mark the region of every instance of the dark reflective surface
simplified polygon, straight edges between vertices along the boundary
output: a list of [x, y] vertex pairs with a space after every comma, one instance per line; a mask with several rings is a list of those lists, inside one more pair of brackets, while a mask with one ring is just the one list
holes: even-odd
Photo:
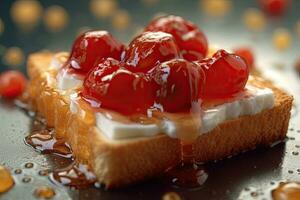
[[[152, 6], [143, 5], [140, 1], [134, 1], [124, 0], [120, 1], [121, 7], [128, 9], [134, 22], [126, 31], [117, 31], [112, 28], [109, 22], [102, 20], [97, 20], [88, 13], [88, 6], [85, 0], [79, 1], [71, 5], [69, 1], [42, 1], [43, 6], [48, 6], [55, 3], [65, 6], [72, 18], [71, 22], [65, 31], [51, 35], [40, 24], [32, 33], [22, 34], [11, 22], [9, 18], [9, 9], [12, 1], [6, 0], [0, 2], [0, 16], [6, 24], [6, 32], [0, 38], [0, 44], [6, 46], [20, 46], [26, 54], [45, 48], [56, 50], [69, 49], [72, 41], [76, 35], [79, 28], [83, 26], [111, 30], [116, 37], [123, 41], [128, 41], [137, 28], [145, 24], [150, 20], [154, 13], [161, 11], [181, 15], [199, 24], [208, 37], [210, 44], [215, 44], [220, 47], [231, 48], [240, 45], [250, 45], [255, 51], [257, 64], [263, 71], [265, 76], [273, 80], [295, 95], [295, 106], [286, 143], [280, 143], [270, 148], [264, 147], [232, 157], [216, 163], [209, 163], [204, 166], [209, 176], [204, 185], [196, 190], [181, 189], [172, 187], [165, 179], [158, 177], [130, 187], [108, 191], [94, 187], [82, 190], [73, 190], [51, 183], [47, 175], [41, 175], [40, 170], [53, 170], [65, 167], [70, 164], [68, 160], [54, 155], [42, 155], [24, 144], [23, 139], [33, 130], [38, 130], [41, 126], [31, 118], [22, 110], [8, 102], [1, 101], [0, 110], [0, 164], [8, 167], [13, 174], [16, 183], [13, 189], [7, 193], [0, 195], [0, 199], [34, 199], [34, 190], [41, 185], [54, 187], [56, 194], [53, 199], [101, 199], [105, 200], [122, 199], [160, 199], [165, 192], [175, 191], [184, 199], [218, 199], [222, 200], [233, 199], [255, 199], [270, 198], [271, 188], [281, 180], [300, 181], [300, 155], [292, 152], [300, 152], [300, 115], [296, 108], [299, 104], [300, 86], [299, 75], [294, 71], [293, 67], [296, 57], [300, 55], [299, 47], [300, 41], [293, 32], [293, 40], [291, 48], [281, 54], [273, 49], [271, 41], [272, 32], [275, 27], [283, 26], [293, 30], [296, 20], [300, 18], [299, 13], [300, 1], [294, 0], [295, 4], [287, 15], [281, 19], [271, 20], [265, 31], [255, 34], [246, 31], [241, 20], [241, 15], [248, 6], [257, 6], [256, 1], [243, 1], [235, 0], [232, 13], [221, 19], [211, 19], [199, 11], [197, 1], [164, 0]], [[29, 162], [35, 163], [32, 168], [25, 168], [25, 164]], [[21, 180], [29, 177], [30, 181], [26, 183]], [[0, 71], [8, 67], [0, 64]], [[22, 169], [21, 173], [16, 169]], [[15, 169], [19, 173], [14, 173]]]

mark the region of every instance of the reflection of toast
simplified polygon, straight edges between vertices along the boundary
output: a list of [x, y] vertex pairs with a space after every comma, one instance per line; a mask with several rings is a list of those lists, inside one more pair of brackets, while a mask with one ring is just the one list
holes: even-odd
[[[48, 125], [56, 128], [56, 137], [63, 137], [70, 144], [75, 155], [79, 162], [85, 163], [91, 166], [99, 181], [103, 183], [108, 187], [117, 187], [133, 183], [148, 178], [152, 177], [162, 172], [169, 167], [179, 162], [180, 148], [178, 139], [173, 139], [164, 134], [151, 137], [123, 140], [111, 140], [105, 137], [95, 126], [95, 119], [93, 111], [85, 104], [79, 106], [79, 111], [72, 115], [69, 110], [70, 106], [69, 91], [61, 91], [56, 88], [56, 77], [57, 69], [50, 68], [50, 62], [53, 56], [51, 53], [37, 53], [30, 56], [28, 63], [28, 73], [30, 78], [29, 91], [34, 107], [40, 114], [46, 118]], [[258, 114], [250, 116], [246, 116], [224, 122], [208, 133], [200, 136], [196, 142], [196, 160], [202, 162], [221, 159], [226, 157], [255, 147], [259, 145], [266, 145], [285, 138], [288, 127], [293, 98], [274, 86], [269, 82], [256, 77], [251, 83], [260, 87], [267, 87], [272, 89], [275, 95], [275, 106], [271, 109], [265, 110]]]

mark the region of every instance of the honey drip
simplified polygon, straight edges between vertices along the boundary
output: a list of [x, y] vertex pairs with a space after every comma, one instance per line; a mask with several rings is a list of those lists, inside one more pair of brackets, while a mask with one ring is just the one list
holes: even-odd
[[201, 126], [201, 120], [199, 119], [200, 113], [200, 109], [194, 109], [196, 112], [191, 113], [188, 118], [182, 118], [179, 120], [172, 120], [177, 122], [177, 127], [180, 131], [179, 140], [180, 138], [181, 154], [181, 160], [178, 165], [167, 170], [167, 177], [171, 180], [172, 184], [178, 187], [187, 188], [197, 188], [203, 185], [207, 179], [208, 175], [204, 169], [203, 166], [199, 165], [196, 161], [195, 151], [194, 146], [200, 130]]
[[9, 170], [4, 167], [0, 165], [0, 194], [6, 192], [12, 188], [14, 184], [14, 181]]
[[30, 135], [25, 138], [25, 143], [30, 146], [44, 154], [54, 154], [67, 158], [72, 158], [73, 156], [72, 152], [70, 147], [64, 140], [55, 138], [55, 135], [53, 130], [50, 131], [45, 129], [45, 130], [36, 131], [34, 132]]
[[89, 170], [87, 166], [82, 164], [81, 164], [74, 163], [69, 166], [63, 169], [58, 170], [51, 173], [50, 176], [50, 180], [55, 183], [78, 189], [83, 189], [93, 185], [96, 181], [96, 178], [94, 174], [90, 171]]
[[287, 182], [283, 183], [280, 183], [280, 184], [277, 188], [272, 191], [272, 196], [273, 200], [299, 200], [300, 198], [300, 182]]

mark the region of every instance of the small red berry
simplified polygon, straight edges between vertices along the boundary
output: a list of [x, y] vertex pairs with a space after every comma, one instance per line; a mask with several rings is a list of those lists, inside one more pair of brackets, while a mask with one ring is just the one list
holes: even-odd
[[161, 104], [166, 112], [179, 112], [188, 111], [191, 109], [191, 105], [192, 101], [197, 102], [199, 97], [199, 89], [203, 84], [204, 78], [199, 72], [199, 67], [195, 63], [182, 59], [172, 59], [174, 60], [167, 61], [161, 64], [155, 69], [154, 74], [154, 78], [157, 83], [160, 87], [157, 93], [157, 103]]
[[272, 16], [279, 16], [283, 15], [288, 8], [290, 3], [290, 0], [260, 0], [260, 3], [263, 10], [268, 14]]
[[184, 58], [190, 61], [199, 60], [203, 59], [207, 55], [208, 49], [208, 43], [206, 37], [200, 29], [196, 25], [191, 22], [184, 19], [182, 17], [170, 15], [171, 16], [162, 17], [151, 21], [145, 29], [147, 31], [162, 31], [173, 35], [179, 47]]
[[121, 54], [124, 49], [124, 45], [115, 39], [111, 34], [106, 31], [90, 31], [83, 34], [76, 39], [73, 45], [71, 54], [69, 59], [66, 65], [71, 67], [74, 71], [78, 73], [85, 74], [93, 67], [95, 62], [99, 59], [107, 58], [110, 57], [119, 60], [121, 59]]
[[200, 96], [205, 99], [218, 98], [223, 98], [228, 97], [243, 90], [247, 82], [249, 74], [249, 69], [246, 62], [240, 57], [234, 54], [230, 54], [224, 50], [218, 50], [212, 57], [198, 62], [198, 63], [205, 73], [206, 81]]
[[137, 114], [146, 114], [148, 109], [154, 104], [155, 93], [155, 89], [156, 83], [144, 74], [140, 73], [135, 73], [131, 72], [124, 68], [120, 67], [122, 64], [118, 61], [109, 57], [107, 60], [100, 62], [89, 72], [84, 81], [84, 88], [82, 92], [83, 97], [89, 99], [94, 100], [100, 103], [100, 107], [113, 110], [126, 115]]
[[0, 94], [2, 97], [9, 98], [15, 98], [21, 95], [24, 91], [26, 87], [26, 79], [24, 75], [20, 72], [11, 70], [12, 71], [7, 71], [2, 73], [0, 76]]
[[160, 63], [174, 58], [178, 58], [180, 55], [178, 47], [172, 35], [162, 32], [145, 32], [135, 38], [130, 44], [125, 54], [125, 60], [127, 67], [130, 71], [137, 72], [147, 72], [153, 68]]
[[247, 47], [241, 47], [236, 49], [235, 48], [234, 53], [237, 55], [245, 59], [245, 60], [250, 68], [251, 70], [254, 66], [254, 55], [252, 49], [251, 49]]

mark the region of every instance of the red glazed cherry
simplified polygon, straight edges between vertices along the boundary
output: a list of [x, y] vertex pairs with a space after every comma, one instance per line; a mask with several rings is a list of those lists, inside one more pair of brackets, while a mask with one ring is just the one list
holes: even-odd
[[291, 0], [260, 0], [260, 3], [262, 7], [265, 12], [272, 16], [280, 16], [284, 14], [284, 13], [287, 9], [289, 5], [290, 1]]
[[234, 53], [237, 55], [245, 59], [245, 60], [250, 68], [250, 69], [254, 67], [254, 57], [253, 53], [251, 49], [246, 47], [241, 47], [236, 49], [235, 48]]
[[202, 60], [198, 63], [202, 68], [204, 70], [206, 78], [206, 82], [203, 89], [201, 93], [201, 97], [205, 99], [216, 98], [223, 98], [228, 97], [234, 94], [243, 90], [247, 82], [249, 74], [249, 70], [246, 62], [240, 57], [234, 54], [230, 54], [224, 50], [219, 50], [214, 54], [212, 58]]
[[154, 78], [156, 82], [160, 85], [160, 89], [157, 92], [157, 102], [163, 105], [164, 111], [171, 112], [177, 112], [188, 111], [191, 107], [191, 101], [198, 101], [198, 96], [199, 86], [202, 86], [204, 78], [199, 72], [199, 67], [195, 63], [182, 59], [173, 59], [173, 60], [165, 62], [161, 64], [155, 69], [154, 74]]
[[161, 31], [169, 33], [173, 35], [179, 47], [184, 58], [190, 61], [199, 60], [203, 59], [207, 55], [208, 47], [208, 43], [206, 37], [202, 32], [196, 25], [189, 21], [183, 19], [182, 17], [170, 15], [170, 16], [163, 17], [156, 19], [149, 23], [149, 25], [144, 29], [147, 31]]
[[178, 47], [172, 35], [162, 32], [144, 32], [133, 40], [130, 44], [126, 52], [125, 56], [125, 60], [127, 67], [130, 71], [139, 72], [146, 72], [150, 70], [160, 63], [174, 58], [178, 58], [180, 55]]
[[120, 60], [121, 54], [124, 48], [124, 45], [117, 41], [111, 34], [106, 31], [91, 31], [83, 34], [75, 40], [69, 60], [67, 61], [67, 65], [68, 65], [78, 73], [85, 74], [93, 67], [95, 62], [99, 59], [110, 57]]
[[24, 92], [26, 85], [26, 79], [23, 74], [17, 71], [12, 71], [14, 70], [10, 71], [4, 72], [0, 75], [0, 95], [6, 98], [14, 98], [19, 96]]
[[143, 74], [139, 73], [133, 73], [124, 68], [119, 67], [121, 64], [117, 60], [110, 58], [97, 64], [97, 66], [91, 70], [87, 76], [84, 81], [84, 88], [82, 93], [83, 97], [100, 102], [100, 107], [110, 109], [121, 113], [126, 115], [137, 114], [146, 114], [148, 108], [149, 108], [154, 104], [155, 90], [156, 83], [150, 80], [150, 78]]

